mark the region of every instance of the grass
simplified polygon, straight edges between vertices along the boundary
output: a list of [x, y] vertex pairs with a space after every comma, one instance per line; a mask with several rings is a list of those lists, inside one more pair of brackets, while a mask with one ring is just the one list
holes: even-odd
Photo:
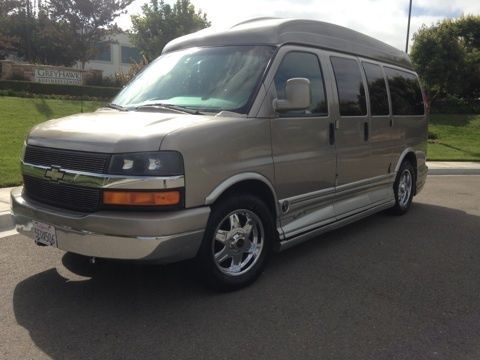
[[[82, 106], [81, 101], [34, 98], [0, 97], [0, 187], [4, 187], [17, 185], [21, 183], [21, 178], [19, 168], [19, 158], [24, 140], [29, 130], [35, 125], [39, 123], [50, 119], [57, 118], [81, 112]], [[83, 112], [89, 112], [93, 111], [102, 105], [102, 102], [83, 101]]]
[[435, 139], [429, 140], [427, 156], [429, 160], [446, 161], [480, 161], [480, 115], [458, 114], [435, 114], [430, 116], [429, 131]]
[[[0, 97], [0, 187], [13, 186], [21, 183], [21, 178], [19, 170], [19, 158], [23, 142], [30, 128], [39, 123], [50, 119], [57, 118], [81, 112], [82, 105], [80, 101], [74, 101], [9, 97]], [[436, 138], [428, 142], [428, 160], [459, 161], [480, 161], [480, 115], [441, 115], [436, 114], [430, 116], [429, 132]], [[102, 102], [83, 101], [83, 112], [93, 111], [101, 106]]]

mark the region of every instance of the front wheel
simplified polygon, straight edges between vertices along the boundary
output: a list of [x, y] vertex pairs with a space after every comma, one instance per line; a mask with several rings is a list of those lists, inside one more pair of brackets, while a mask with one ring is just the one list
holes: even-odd
[[410, 162], [404, 161], [400, 167], [394, 185], [395, 204], [393, 208], [392, 207], [392, 212], [397, 215], [402, 215], [406, 213], [409, 209], [411, 205], [413, 198], [415, 190], [415, 171], [413, 167]]
[[267, 206], [259, 199], [250, 195], [234, 195], [222, 200], [213, 207], [202, 244], [197, 259], [203, 275], [210, 285], [220, 290], [233, 290], [246, 286], [255, 280], [260, 274], [271, 251], [274, 231], [274, 225], [271, 213]]

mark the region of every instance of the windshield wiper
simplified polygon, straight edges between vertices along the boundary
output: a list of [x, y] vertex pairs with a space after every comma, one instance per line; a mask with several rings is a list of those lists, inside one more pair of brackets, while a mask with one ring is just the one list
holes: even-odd
[[133, 109], [138, 110], [145, 108], [162, 108], [179, 112], [197, 115], [201, 115], [204, 113], [202, 113], [197, 109], [190, 109], [190, 108], [177, 105], [162, 103], [149, 103], [151, 104], [146, 104], [138, 106]]
[[106, 107], [114, 109], [121, 111], [127, 111], [127, 108], [116, 104], [114, 103], [109, 103], [105, 105]]

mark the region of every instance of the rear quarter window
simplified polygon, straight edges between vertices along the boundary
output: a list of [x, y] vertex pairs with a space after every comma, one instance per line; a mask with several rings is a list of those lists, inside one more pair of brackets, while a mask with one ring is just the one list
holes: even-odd
[[419, 83], [417, 78], [414, 74], [399, 70], [387, 67], [385, 67], [385, 72], [387, 76], [391, 98], [393, 115], [424, 115], [424, 106], [423, 99]]

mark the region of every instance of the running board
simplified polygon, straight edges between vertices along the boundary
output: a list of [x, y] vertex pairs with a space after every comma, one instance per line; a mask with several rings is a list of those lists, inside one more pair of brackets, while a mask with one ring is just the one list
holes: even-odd
[[286, 240], [280, 242], [279, 251], [282, 251], [299, 244], [304, 242], [312, 238], [322, 234], [336, 229], [381, 211], [390, 208], [395, 205], [395, 199], [386, 203], [381, 204], [355, 214], [320, 227]]

